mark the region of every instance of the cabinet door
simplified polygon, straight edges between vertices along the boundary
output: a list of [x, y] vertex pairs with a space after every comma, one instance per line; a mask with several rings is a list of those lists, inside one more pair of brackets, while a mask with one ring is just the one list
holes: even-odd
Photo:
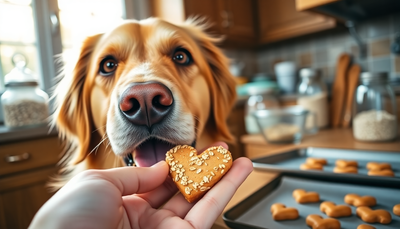
[[259, 24], [260, 34], [260, 43], [267, 43], [275, 41], [282, 40], [328, 29], [336, 26], [336, 21], [329, 17], [309, 12], [297, 12], [296, 7], [295, 0], [258, 0], [258, 12], [260, 20]]
[[222, 25], [222, 19], [224, 15], [223, 15], [221, 10], [222, 2], [221, 0], [200, 0], [202, 1], [194, 0], [185, 0], [184, 3], [185, 18], [194, 17], [205, 17], [207, 20], [211, 25], [209, 31], [215, 34], [222, 35], [220, 34], [223, 34], [221, 23]]
[[52, 195], [46, 187], [46, 184], [50, 176], [57, 170], [52, 166], [38, 170], [31, 171], [21, 174], [0, 179], [0, 229], [24, 229], [28, 227], [35, 214], [39, 209]]
[[251, 0], [224, 0], [224, 4], [221, 13], [226, 19], [222, 21], [222, 25], [228, 36], [232, 38], [239, 37], [250, 39], [255, 39], [256, 35], [256, 31], [255, 22], [257, 18], [256, 15], [255, 1]]

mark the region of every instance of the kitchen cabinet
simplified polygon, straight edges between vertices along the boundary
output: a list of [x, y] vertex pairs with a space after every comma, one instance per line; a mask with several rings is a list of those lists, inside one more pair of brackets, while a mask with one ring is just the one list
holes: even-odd
[[302, 11], [310, 11], [329, 16], [335, 18], [339, 21], [348, 21], [359, 22], [367, 20], [374, 18], [388, 15], [398, 13], [400, 12], [400, 2], [397, 0], [350, 0], [352, 1], [344, 0], [296, 0], [296, 6], [297, 10]]
[[223, 46], [237, 45], [254, 45], [256, 41], [257, 37], [256, 23], [257, 19], [256, 10], [256, 0], [204, 0], [200, 1], [196, 0], [152, 0], [152, 14], [157, 17], [164, 19], [173, 23], [179, 23], [190, 17], [204, 17], [212, 24], [208, 31], [212, 34], [223, 35], [224, 39]]
[[336, 27], [336, 20], [330, 17], [309, 12], [300, 12], [296, 10], [296, 2], [293, 0], [258, 0], [259, 30], [259, 42], [263, 44], [286, 39], [321, 31]]
[[59, 144], [58, 137], [49, 137], [10, 143], [0, 144], [0, 228], [5, 229], [14, 228], [12, 229], [27, 228], [37, 211], [53, 194], [46, 188], [46, 184], [49, 180], [50, 176], [54, 175], [57, 169], [56, 168], [62, 148]]
[[296, 6], [297, 10], [302, 11], [302, 10], [306, 10], [320, 6], [321, 6], [335, 2], [342, 1], [340, 0], [296, 0]]
[[300, 12], [296, 10], [296, 0], [204, 0], [200, 1], [196, 0], [152, 0], [152, 15], [174, 23], [178, 23], [183, 21], [190, 16], [205, 16], [212, 24], [208, 32], [224, 36], [225, 40], [221, 45], [226, 47], [235, 46], [252, 47], [299, 36], [329, 29], [336, 27], [336, 20], [330, 17], [310, 12]]

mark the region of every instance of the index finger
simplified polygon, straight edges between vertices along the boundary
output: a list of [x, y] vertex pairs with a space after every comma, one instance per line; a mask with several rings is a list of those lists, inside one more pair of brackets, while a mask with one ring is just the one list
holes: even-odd
[[[83, 172], [81, 176], [82, 176], [86, 179], [96, 179], [100, 178], [108, 181], [120, 190], [122, 196], [129, 195], [137, 193], [144, 193], [152, 190], [156, 188], [162, 184], [165, 180], [168, 174], [169, 167], [165, 161], [161, 161], [151, 167], [123, 167], [111, 169], [103, 170], [88, 170]], [[82, 177], [75, 181], [75, 182], [79, 182]]]

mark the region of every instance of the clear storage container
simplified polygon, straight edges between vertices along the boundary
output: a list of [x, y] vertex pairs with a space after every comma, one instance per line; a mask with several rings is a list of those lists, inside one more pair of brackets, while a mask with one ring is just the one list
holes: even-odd
[[250, 95], [247, 101], [245, 108], [245, 124], [246, 130], [248, 134], [254, 134], [261, 133], [256, 120], [252, 113], [257, 110], [260, 110], [274, 108], [279, 108], [279, 102], [277, 96], [278, 89], [274, 87], [262, 87], [254, 85], [254, 86], [248, 88], [248, 94]]
[[372, 141], [376, 142], [381, 141], [388, 141], [393, 140], [397, 137], [398, 127], [396, 113], [397, 112], [395, 96], [392, 88], [388, 82], [388, 73], [379, 73], [363, 72], [360, 76], [360, 84], [357, 88], [355, 95], [353, 107], [353, 134], [356, 139], [362, 141]]
[[297, 104], [308, 110], [316, 115], [308, 115], [307, 120], [306, 126], [308, 127], [312, 126], [315, 121], [313, 118], [317, 118], [316, 123], [319, 128], [325, 128], [328, 124], [328, 100], [326, 84], [323, 82], [321, 73], [320, 69], [304, 68], [299, 71], [300, 78], [300, 82], [298, 85], [297, 92], [299, 96]]
[[26, 62], [24, 58], [14, 56], [12, 60], [18, 60], [18, 62], [14, 62], [15, 68], [5, 76], [5, 87], [6, 89], [1, 98], [4, 116], [4, 122], [7, 127], [17, 127], [41, 124], [46, 122], [49, 115], [48, 102], [49, 96], [39, 88], [38, 83], [30, 70], [26, 66]]

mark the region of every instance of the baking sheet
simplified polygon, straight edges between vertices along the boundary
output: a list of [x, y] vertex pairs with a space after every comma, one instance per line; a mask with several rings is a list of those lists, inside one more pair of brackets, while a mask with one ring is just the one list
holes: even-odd
[[[224, 219], [228, 226], [235, 228], [267, 228], [276, 229], [305, 228], [309, 229], [305, 222], [306, 217], [310, 214], [319, 214], [324, 218], [328, 217], [318, 209], [322, 201], [332, 201], [338, 204], [344, 204], [344, 195], [351, 193], [355, 193], [361, 195], [373, 195], [377, 200], [377, 205], [371, 209], [384, 209], [390, 212], [392, 216], [392, 222], [386, 225], [380, 224], [370, 224], [380, 229], [400, 228], [400, 217], [393, 214], [392, 209], [394, 205], [400, 203], [400, 189], [389, 188], [385, 187], [374, 187], [370, 186], [337, 182], [327, 182], [315, 179], [307, 179], [283, 175], [258, 191], [251, 196], [229, 210], [224, 215]], [[270, 211], [270, 206], [275, 203], [281, 203], [286, 205], [286, 207], [294, 207], [298, 209], [300, 217], [296, 220], [278, 221], [273, 220]], [[292, 196], [292, 191], [300, 188], [309, 191], [317, 191], [320, 195], [320, 203], [298, 204]], [[356, 216], [356, 207], [350, 206], [352, 209], [353, 216], [337, 218], [340, 221], [342, 229], [355, 229], [360, 224], [368, 224]]]
[[[253, 160], [253, 164], [256, 169], [261, 169], [271, 171], [286, 172], [299, 173], [311, 176], [340, 177], [347, 179], [362, 179], [375, 185], [386, 184], [393, 185], [400, 181], [400, 152], [396, 153], [391, 153], [375, 151], [350, 150], [321, 148], [303, 148], [305, 149], [294, 150], [289, 152], [267, 156]], [[395, 173], [395, 177], [369, 176], [365, 165], [369, 162], [386, 162], [391, 164], [393, 172]], [[338, 173], [332, 173], [337, 159], [352, 160], [356, 160], [358, 163], [358, 174], [354, 174], [346, 173], [342, 174]], [[304, 163], [308, 157], [323, 158], [327, 160], [328, 164], [324, 166], [323, 171], [315, 170], [300, 170], [300, 165]]]

